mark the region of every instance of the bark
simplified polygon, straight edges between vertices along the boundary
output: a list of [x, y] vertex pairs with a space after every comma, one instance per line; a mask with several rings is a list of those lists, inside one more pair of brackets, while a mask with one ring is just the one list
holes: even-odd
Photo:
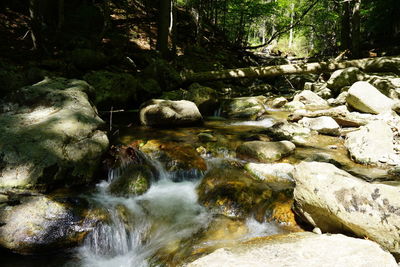
[[350, 49], [351, 45], [350, 34], [350, 6], [348, 1], [346, 1], [342, 3], [342, 14], [343, 12], [341, 19], [341, 46], [342, 50], [345, 50]]
[[251, 78], [259, 78], [293, 74], [318, 73], [329, 72], [350, 67], [356, 67], [366, 71], [391, 71], [396, 73], [400, 73], [400, 57], [378, 57], [374, 58], [369, 58], [337, 62], [333, 61], [314, 63], [291, 64], [275, 66], [253, 67], [204, 72], [183, 74], [182, 76], [183, 82], [201, 82], [215, 80]]
[[355, 58], [359, 58], [361, 53], [360, 52], [360, 44], [361, 40], [360, 27], [360, 10], [361, 0], [355, 0], [354, 7], [353, 5], [352, 24], [352, 56]]
[[157, 36], [157, 48], [161, 53], [163, 57], [168, 57], [169, 51], [168, 41], [171, 18], [171, 0], [160, 0], [159, 11], [158, 31]]

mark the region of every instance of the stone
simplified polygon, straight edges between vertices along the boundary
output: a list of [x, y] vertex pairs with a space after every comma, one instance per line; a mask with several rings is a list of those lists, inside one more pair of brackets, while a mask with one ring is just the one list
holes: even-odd
[[97, 171], [103, 153], [108, 149], [108, 139], [106, 133], [98, 129], [104, 125], [104, 121], [97, 115], [95, 108], [91, 106], [86, 93], [92, 89], [86, 82], [77, 80], [69, 80], [61, 78], [47, 79], [35, 85], [23, 88], [14, 93], [11, 101], [15, 104], [13, 108], [7, 112], [0, 115], [0, 189], [13, 189], [34, 190], [45, 191], [59, 187], [63, 188], [76, 185], [84, 185], [94, 181], [94, 175]]
[[202, 123], [203, 119], [196, 105], [192, 102], [184, 100], [176, 101], [165, 100], [157, 99], [153, 99], [141, 105], [140, 112], [140, 120], [143, 125], [147, 126], [162, 127], [185, 126], [197, 125]]
[[273, 190], [277, 191], [289, 189], [293, 189], [295, 184], [294, 183], [293, 175], [294, 167], [293, 165], [286, 163], [274, 163], [270, 164], [254, 163], [248, 163], [245, 165], [245, 169], [254, 176], [268, 184]]
[[346, 104], [346, 99], [348, 95], [348, 92], [346, 91], [342, 92], [335, 98], [337, 99], [329, 99], [328, 101], [329, 105], [334, 106], [341, 106]]
[[209, 209], [215, 214], [221, 214], [231, 218], [246, 218], [251, 214], [264, 207], [265, 203], [271, 200], [272, 194], [273, 193], [270, 187], [262, 181], [254, 179], [252, 176], [243, 169], [236, 166], [228, 162], [222, 162], [219, 166], [211, 169], [207, 172], [197, 188], [200, 203]]
[[294, 100], [284, 105], [283, 107], [288, 110], [294, 110], [303, 109], [305, 108], [305, 104], [303, 104], [303, 103], [299, 101], [294, 101]]
[[122, 174], [111, 182], [109, 189], [112, 194], [116, 196], [120, 196], [125, 197], [141, 195], [145, 193], [150, 187], [151, 182], [156, 180], [150, 167], [146, 165], [140, 165], [132, 164], [121, 169]]
[[349, 90], [346, 100], [347, 104], [349, 105], [358, 111], [374, 114], [378, 114], [392, 109], [393, 101], [384, 95], [378, 90], [373, 86], [367, 82], [360, 81], [353, 84]]
[[307, 107], [313, 108], [322, 107], [327, 107], [328, 105], [327, 101], [322, 98], [313, 92], [309, 90], [304, 90], [298, 94], [295, 95], [293, 101], [298, 101], [302, 103]]
[[382, 158], [387, 157], [394, 154], [394, 149], [393, 140], [394, 136], [390, 126], [385, 122], [381, 120], [376, 120], [378, 121], [373, 121], [362, 127], [357, 131], [350, 132], [346, 136], [345, 146], [349, 151], [351, 158], [355, 161], [359, 163], [366, 164], [378, 164]]
[[331, 76], [327, 82], [327, 86], [332, 89], [336, 92], [339, 92], [339, 90], [346, 86], [350, 86], [356, 82], [358, 81], [362, 81], [366, 79], [367, 75], [359, 69], [355, 67], [349, 67], [351, 68], [340, 69], [333, 72]]
[[286, 121], [281, 121], [276, 123], [271, 127], [265, 128], [265, 133], [269, 136], [273, 138], [275, 140], [288, 140], [292, 141], [300, 137], [306, 138], [310, 136], [311, 134], [311, 130], [302, 126], [297, 123], [290, 123]]
[[245, 142], [237, 148], [236, 152], [238, 157], [244, 159], [255, 160], [261, 162], [273, 162], [278, 160], [293, 153], [296, 147], [292, 142], [288, 141], [269, 142], [259, 141], [248, 141], [250, 142]]
[[218, 138], [209, 133], [200, 133], [197, 135], [199, 139], [199, 141], [204, 142], [217, 142], [218, 140]]
[[383, 250], [374, 242], [367, 240], [353, 238], [338, 234], [332, 235], [324, 234], [322, 235], [306, 232], [283, 235], [279, 235], [268, 237], [255, 239], [227, 248], [221, 248], [186, 265], [189, 267], [218, 267], [222, 266], [237, 267], [262, 267], [289, 266], [293, 267], [298, 266], [321, 266], [332, 267], [337, 266], [350, 267], [379, 266], [396, 267], [397, 263], [391, 254]]
[[279, 98], [276, 98], [272, 101], [271, 106], [273, 108], [280, 108], [284, 106], [284, 105], [288, 103], [288, 100], [286, 98], [282, 97], [277, 97]]
[[[69, 200], [64, 199], [59, 202], [50, 197], [40, 196], [21, 197], [15, 205], [2, 208], [0, 214], [0, 245], [14, 252], [24, 254], [53, 252], [57, 249], [64, 249], [75, 246], [82, 242], [85, 236], [92, 230], [97, 221], [87, 218], [86, 220], [74, 208], [71, 204], [65, 203]], [[73, 206], [76, 206], [76, 202], [74, 202]]]
[[266, 112], [266, 104], [268, 99], [264, 96], [255, 96], [251, 97], [239, 97], [230, 99], [225, 102], [222, 106], [223, 112], [227, 117], [232, 118], [255, 118], [260, 116]]
[[398, 197], [400, 190], [398, 186], [374, 183], [372, 184], [355, 177], [329, 163], [311, 162], [302, 162], [295, 167], [294, 176], [296, 186], [294, 191], [295, 207], [295, 211], [305, 220], [315, 227], [319, 227], [323, 232], [336, 233], [351, 233], [362, 238], [367, 238], [378, 243], [384, 248], [395, 254], [400, 253], [400, 230], [398, 226], [400, 222], [400, 201]]
[[320, 116], [322, 117], [312, 118], [304, 118], [299, 121], [299, 125], [300, 124], [311, 129], [316, 131], [321, 134], [331, 135], [336, 136], [340, 135], [340, 127], [335, 120], [330, 117], [326, 116]]

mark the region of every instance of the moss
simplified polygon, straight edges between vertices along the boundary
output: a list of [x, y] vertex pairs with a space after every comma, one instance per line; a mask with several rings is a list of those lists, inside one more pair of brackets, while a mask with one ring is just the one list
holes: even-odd
[[140, 195], [144, 193], [149, 189], [151, 180], [153, 179], [153, 175], [151, 170], [149, 166], [143, 165], [133, 165], [126, 168], [121, 176], [111, 183], [110, 188], [110, 192], [115, 195], [119, 196], [123, 196]]

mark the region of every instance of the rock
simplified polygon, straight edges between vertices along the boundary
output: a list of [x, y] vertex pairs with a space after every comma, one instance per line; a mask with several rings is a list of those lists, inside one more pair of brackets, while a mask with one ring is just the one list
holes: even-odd
[[305, 106], [302, 102], [298, 101], [292, 101], [288, 103], [283, 106], [285, 109], [289, 110], [293, 110], [304, 109], [305, 107]]
[[291, 123], [284, 121], [282, 122], [278, 122], [276, 123], [271, 127], [266, 128], [265, 131], [266, 134], [271, 137], [275, 140], [288, 140], [292, 141], [296, 139], [298, 137], [309, 137], [311, 133], [310, 129], [303, 127], [296, 123]]
[[154, 99], [149, 101], [142, 104], [140, 111], [140, 120], [142, 124], [146, 126], [163, 127], [184, 126], [197, 125], [202, 123], [203, 119], [196, 105], [192, 102], [184, 100], [177, 101], [173, 101], [157, 99]]
[[269, 185], [273, 190], [277, 191], [289, 189], [294, 189], [294, 181], [293, 176], [294, 166], [290, 164], [286, 163], [261, 164], [259, 163], [248, 163], [244, 166], [246, 170], [257, 178], [263, 181]]
[[[60, 202], [45, 196], [30, 196], [19, 199], [16, 205], [6, 207], [1, 210], [0, 215], [0, 221], [2, 226], [0, 228], [0, 245], [15, 252], [23, 254], [53, 252], [58, 249], [64, 249], [78, 245], [93, 228], [96, 222], [89, 218], [85, 220], [73, 207], [64, 200]], [[73, 206], [76, 206], [76, 202], [74, 202]]]
[[364, 126], [360, 128], [360, 130], [348, 133], [346, 137], [345, 145], [349, 151], [350, 155], [354, 161], [364, 164], [377, 164], [384, 158], [394, 154], [393, 133], [390, 126], [386, 122], [378, 120], [379, 121], [373, 121]]
[[215, 142], [219, 140], [216, 137], [209, 133], [199, 133], [198, 135], [199, 141], [204, 142]]
[[233, 118], [255, 118], [262, 115], [262, 114], [266, 113], [266, 106], [267, 98], [263, 96], [256, 96], [252, 97], [243, 97], [233, 98], [226, 101], [223, 105], [223, 113], [227, 115], [228, 117]]
[[284, 106], [284, 105], [288, 103], [288, 100], [286, 98], [282, 97], [277, 97], [279, 98], [276, 98], [272, 101], [271, 106], [273, 108], [280, 108]]
[[379, 266], [396, 267], [397, 264], [393, 256], [381, 249], [378, 245], [371, 241], [353, 238], [342, 235], [319, 235], [307, 232], [284, 235], [280, 235], [263, 238], [259, 238], [227, 248], [221, 248], [192, 262], [187, 265], [189, 267], [218, 267], [223, 266], [236, 267], [259, 267], [263, 266], [267, 267], [280, 266], [324, 266], [328, 267], [341, 266], [346, 267]]
[[0, 189], [20, 189], [49, 190], [56, 187], [63, 188], [74, 185], [84, 185], [92, 182], [99, 165], [101, 157], [108, 147], [108, 139], [106, 133], [97, 129], [105, 123], [98, 116], [95, 110], [89, 102], [85, 92], [90, 90], [90, 86], [84, 81], [58, 78], [54, 79], [47, 79], [33, 86], [25, 87], [14, 93], [12, 98], [15, 104], [14, 108], [8, 112], [0, 115]]
[[272, 191], [266, 183], [255, 179], [243, 169], [232, 165], [226, 162], [221, 163], [223, 164], [208, 171], [200, 183], [197, 189], [200, 203], [213, 211], [214, 213], [236, 218], [247, 218], [249, 215], [265, 206], [265, 203], [271, 200], [272, 195]]
[[317, 108], [323, 107], [327, 107], [328, 105], [327, 101], [323, 99], [319, 96], [313, 92], [308, 90], [304, 90], [298, 94], [295, 95], [293, 101], [298, 101], [302, 103], [307, 107], [314, 108], [319, 107]]
[[313, 130], [317, 131], [318, 133], [337, 136], [340, 135], [340, 127], [335, 120], [330, 117], [326, 116], [320, 116], [322, 117], [312, 118], [304, 118], [299, 121], [299, 125], [300, 124]]
[[350, 68], [335, 70], [337, 71], [333, 72], [331, 76], [327, 82], [327, 86], [331, 89], [332, 89], [336, 92], [339, 92], [341, 88], [345, 87], [346, 86], [350, 86], [356, 82], [358, 81], [362, 81], [366, 79], [367, 75], [359, 69], [355, 67], [350, 67]]
[[337, 99], [329, 99], [328, 101], [329, 105], [334, 106], [338, 106], [345, 105], [346, 103], [346, 99], [348, 95], [348, 93], [349, 92], [345, 91], [341, 93], [335, 98]]
[[296, 148], [294, 144], [289, 141], [268, 142], [260, 141], [248, 141], [250, 142], [245, 142], [237, 148], [236, 152], [238, 157], [243, 159], [247, 159], [254, 160], [261, 162], [271, 162], [276, 161], [280, 159], [293, 153]]
[[138, 94], [137, 90], [138, 86], [138, 81], [133, 75], [125, 73], [118, 73], [107, 71], [94, 71], [85, 75], [83, 79], [93, 86], [95, 88], [94, 97], [94, 102], [97, 107], [103, 110], [110, 110], [111, 107], [118, 108], [123, 108], [133, 103], [137, 102], [138, 98]]
[[151, 181], [155, 181], [155, 178], [150, 167], [145, 165], [135, 165], [133, 164], [129, 166], [122, 168], [122, 174], [118, 177], [114, 179], [111, 183], [109, 187], [110, 191], [113, 195], [127, 197], [132, 196], [141, 195], [147, 191], [150, 187]]
[[349, 93], [346, 99], [347, 102], [350, 106], [359, 111], [368, 113], [377, 114], [390, 110], [393, 104], [393, 101], [381, 93], [373, 86], [367, 82], [360, 81], [353, 84], [347, 93]]
[[354, 177], [348, 173], [328, 163], [310, 162], [302, 162], [296, 166], [294, 174], [296, 185], [294, 192], [295, 206], [296, 212], [300, 215], [315, 227], [319, 227], [324, 232], [336, 233], [338, 232], [347, 233], [349, 232], [363, 238], [365, 237], [376, 242], [389, 251], [398, 254], [400, 251], [399, 243], [400, 230], [398, 226], [400, 222], [400, 201], [398, 197], [400, 191], [399, 187], [382, 184], [372, 184]]
[[101, 68], [107, 64], [107, 58], [102, 52], [88, 49], [76, 49], [71, 52], [71, 56], [70, 57], [72, 61], [73, 64], [78, 68], [84, 70], [97, 69]]

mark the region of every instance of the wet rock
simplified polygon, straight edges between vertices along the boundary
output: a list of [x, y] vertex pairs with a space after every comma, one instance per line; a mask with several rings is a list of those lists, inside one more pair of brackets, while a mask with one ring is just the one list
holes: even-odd
[[218, 139], [214, 136], [212, 134], [206, 133], [201, 133], [197, 135], [199, 136], [198, 137], [201, 142], [216, 142]]
[[184, 126], [197, 125], [202, 123], [203, 119], [196, 105], [192, 102], [184, 100], [176, 101], [164, 100], [158, 99], [154, 99], [149, 101], [142, 104], [140, 111], [140, 120], [143, 125], [148, 126], [161, 127]]
[[319, 235], [312, 233], [304, 232], [255, 239], [232, 247], [219, 249], [188, 264], [187, 267], [201, 267], [240, 266], [320, 266], [322, 262], [324, 266], [339, 266], [350, 267], [373, 266], [381, 266], [396, 267], [397, 264], [393, 256], [383, 250], [375, 243], [371, 241], [353, 238], [342, 235]]
[[349, 93], [346, 99], [347, 102], [350, 106], [359, 111], [368, 113], [377, 114], [390, 110], [393, 104], [393, 101], [381, 93], [373, 86], [367, 82], [361, 82], [361, 81], [353, 84], [347, 93]]
[[389, 157], [394, 154], [394, 149], [393, 140], [394, 136], [390, 126], [386, 122], [379, 120], [373, 121], [362, 127], [358, 131], [354, 131], [347, 134], [346, 138], [345, 145], [349, 151], [350, 155], [354, 161], [364, 164], [377, 164], [384, 158]]
[[286, 163], [260, 164], [262, 163], [248, 163], [244, 166], [246, 170], [257, 178], [263, 181], [269, 185], [272, 189], [277, 191], [289, 189], [294, 189], [294, 183], [293, 176], [294, 166], [290, 164]]
[[256, 180], [249, 174], [241, 168], [233, 166], [227, 163], [225, 163], [218, 167], [214, 168], [207, 172], [197, 189], [199, 197], [199, 202], [213, 211], [218, 214], [222, 214], [229, 217], [241, 218], [245, 218], [252, 212], [263, 207], [267, 203], [272, 200], [272, 191], [267, 184]]
[[266, 134], [271, 137], [275, 140], [288, 140], [292, 141], [296, 139], [298, 137], [305, 137], [303, 138], [309, 137], [311, 133], [310, 129], [304, 127], [296, 123], [291, 123], [284, 121], [282, 122], [278, 122], [276, 123], [271, 127], [266, 128], [265, 131]]
[[233, 118], [255, 118], [260, 116], [266, 112], [266, 106], [267, 98], [263, 96], [256, 96], [252, 97], [243, 97], [233, 98], [226, 101], [223, 105], [223, 111], [228, 117]]
[[312, 118], [304, 118], [299, 121], [299, 125], [300, 124], [311, 129], [316, 131], [321, 134], [324, 134], [336, 136], [340, 135], [340, 127], [335, 120], [330, 117], [326, 116], [320, 116], [322, 117]]
[[16, 205], [10, 206], [3, 208], [0, 214], [0, 221], [2, 225], [0, 228], [0, 245], [15, 252], [24, 254], [49, 252], [53, 252], [58, 249], [63, 249], [77, 245], [83, 240], [87, 233], [91, 231], [97, 221], [94, 217], [86, 219], [79, 214], [70, 204], [57, 201], [45, 196], [32, 196], [30, 197], [22, 197]]
[[238, 157], [243, 159], [254, 160], [261, 162], [271, 162], [276, 161], [284, 157], [289, 155], [294, 152], [295, 148], [296, 148], [294, 144], [289, 141], [268, 142], [258, 141], [248, 141], [250, 142], [245, 142], [237, 148], [236, 152]]
[[122, 169], [122, 175], [114, 179], [111, 183], [109, 187], [110, 191], [113, 195], [127, 197], [132, 196], [141, 195], [147, 191], [150, 187], [151, 181], [155, 181], [155, 178], [151, 168], [145, 165], [131, 165]]
[[279, 98], [276, 98], [272, 101], [271, 106], [273, 108], [280, 108], [284, 106], [284, 105], [288, 103], [288, 100], [286, 98], [282, 97], [277, 97]]
[[290, 102], [284, 105], [283, 108], [289, 110], [294, 110], [303, 109], [305, 108], [305, 104], [301, 103], [303, 102], [293, 100], [293, 101]]
[[102, 155], [108, 147], [108, 138], [103, 131], [98, 130], [104, 123], [97, 115], [96, 111], [89, 102], [85, 92], [91, 90], [90, 86], [84, 81], [57, 78], [55, 79], [47, 79], [33, 86], [25, 87], [14, 93], [13, 97], [15, 105], [14, 109], [0, 115], [0, 187], [4, 189], [24, 189], [47, 190], [57, 187], [66, 187], [74, 185], [83, 185], [92, 182]]
[[298, 101], [302, 103], [307, 107], [314, 108], [327, 107], [328, 105], [327, 101], [322, 98], [313, 92], [309, 90], [304, 90], [298, 94], [295, 95], [293, 101]]
[[319, 228], [324, 232], [336, 233], [339, 232], [343, 233], [350, 232], [360, 237], [365, 237], [376, 242], [389, 251], [398, 254], [400, 251], [398, 244], [400, 240], [399, 236], [400, 232], [398, 226], [400, 222], [400, 202], [398, 197], [399, 191], [399, 187], [382, 184], [371, 184], [355, 177], [331, 164], [314, 162], [303, 162], [296, 166], [294, 176], [296, 183], [294, 194], [296, 212], [312, 225]]

